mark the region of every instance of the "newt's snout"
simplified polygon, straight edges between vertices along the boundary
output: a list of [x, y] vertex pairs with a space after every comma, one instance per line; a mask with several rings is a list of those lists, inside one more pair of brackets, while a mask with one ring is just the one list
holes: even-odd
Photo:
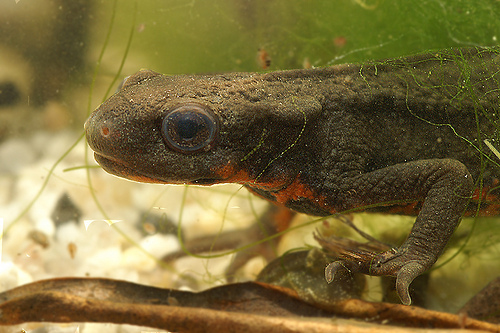
[[[191, 99], [173, 100], [161, 94], [164, 88], [156, 82], [159, 78], [154, 76], [144, 77], [145, 73], [139, 72], [126, 80], [120, 90], [101, 105], [93, 112], [84, 125], [87, 142], [93, 151], [96, 162], [108, 173], [131, 180], [152, 183], [187, 184], [208, 185], [225, 182], [217, 171], [223, 166], [229, 163], [230, 156], [219, 146], [221, 122], [218, 115], [208, 104]], [[157, 97], [159, 101], [151, 101], [152, 96]]]

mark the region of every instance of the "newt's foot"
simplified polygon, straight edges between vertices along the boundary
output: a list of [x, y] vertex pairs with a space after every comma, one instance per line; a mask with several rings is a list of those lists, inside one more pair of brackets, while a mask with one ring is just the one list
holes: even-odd
[[315, 234], [316, 239], [326, 251], [341, 259], [329, 264], [325, 270], [325, 279], [329, 284], [335, 277], [335, 276], [346, 271], [350, 273], [361, 273], [374, 276], [396, 276], [396, 291], [402, 303], [406, 305], [411, 305], [411, 298], [409, 292], [409, 287], [413, 280], [426, 271], [434, 262], [429, 258], [417, 255], [409, 250], [389, 249], [383, 244], [363, 244], [348, 240], [332, 237], [325, 239]]
[[396, 276], [396, 291], [402, 303], [406, 305], [410, 305], [412, 301], [409, 292], [409, 287], [413, 280], [423, 273], [431, 266], [426, 259], [420, 258], [417, 257], [408, 251], [402, 252], [398, 250], [390, 250], [377, 256], [373, 261], [367, 274], [376, 276], [385, 275]]
[[421, 260], [416, 259], [412, 256], [398, 253], [397, 250], [391, 250], [365, 260], [359, 260], [353, 261], [344, 259], [333, 262], [326, 267], [325, 272], [325, 277], [327, 282], [331, 281], [336, 274], [345, 269], [352, 273], [356, 272], [374, 276], [396, 276], [396, 291], [403, 305], [409, 305], [412, 303], [409, 291], [409, 287], [413, 280], [426, 271], [429, 265]]

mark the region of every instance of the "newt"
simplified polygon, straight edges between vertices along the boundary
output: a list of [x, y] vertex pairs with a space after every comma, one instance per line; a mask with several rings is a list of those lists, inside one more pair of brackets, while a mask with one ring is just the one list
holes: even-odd
[[396, 276], [396, 289], [404, 305], [412, 303], [407, 289], [415, 278], [430, 269], [439, 257], [464, 214], [498, 215], [500, 211], [498, 158], [483, 142], [499, 147], [500, 57], [496, 48], [466, 48], [445, 50], [381, 61], [318, 68], [255, 73], [230, 73], [210, 75], [164, 75], [145, 69], [126, 78], [117, 92], [96, 109], [85, 123], [86, 137], [97, 162], [108, 173], [134, 181], [154, 183], [208, 185], [223, 183], [238, 183], [271, 202], [310, 215], [325, 216], [348, 211], [365, 210], [417, 216], [412, 230], [400, 247], [379, 254], [369, 262], [352, 262], [350, 267], [366, 274]]

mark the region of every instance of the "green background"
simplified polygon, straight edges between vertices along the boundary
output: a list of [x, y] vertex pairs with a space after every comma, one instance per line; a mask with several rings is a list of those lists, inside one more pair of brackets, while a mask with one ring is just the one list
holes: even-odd
[[[500, 2], [491, 0], [469, 1], [445, 0], [429, 0], [425, 1], [407, 0], [388, 1], [338, 0], [194, 0], [146, 1], [127, 1], [119, 0], [115, 11], [116, 21], [106, 57], [111, 62], [120, 59], [120, 50], [124, 49], [135, 14], [136, 18], [134, 36], [127, 64], [131, 70], [146, 68], [170, 74], [230, 71], [255, 71], [262, 70], [256, 60], [258, 49], [263, 48], [271, 57], [271, 69], [301, 68], [306, 57], [313, 66], [387, 58], [421, 52], [426, 50], [460, 46], [496, 45], [500, 30]], [[94, 23], [92, 43], [97, 46], [102, 42], [113, 8], [113, 0], [95, 4], [96, 19]], [[338, 38], [345, 39], [345, 45], [340, 46], [335, 43]], [[105, 70], [112, 71], [112, 67]]]

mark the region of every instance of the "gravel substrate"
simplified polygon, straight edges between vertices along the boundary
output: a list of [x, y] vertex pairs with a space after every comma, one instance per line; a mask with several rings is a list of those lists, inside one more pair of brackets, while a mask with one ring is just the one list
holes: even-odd
[[[84, 160], [87, 153], [89, 166], [96, 166], [91, 153], [82, 140], [52, 169], [58, 160], [78, 138], [79, 133], [63, 131], [55, 133], [40, 132], [24, 138], [9, 139], [0, 144], [0, 208], [4, 231], [0, 265], [0, 292], [38, 280], [59, 277], [104, 277], [118, 279], [166, 288], [177, 288], [189, 290], [199, 290], [226, 282], [223, 273], [232, 256], [207, 260], [185, 257], [168, 266], [160, 265], [158, 261], [162, 256], [180, 248], [176, 230], [182, 208], [182, 236], [188, 238], [212, 234], [225, 230], [248, 226], [254, 220], [250, 209], [250, 200], [257, 212], [263, 210], [265, 203], [247, 193], [241, 186], [234, 185], [205, 188], [140, 184], [122, 180], [107, 174], [99, 168], [91, 168], [89, 174], [96, 202], [91, 194]], [[264, 264], [257, 260], [241, 273], [241, 280], [253, 278]], [[139, 332], [138, 328], [106, 325], [106, 332]], [[79, 324], [80, 330], [85, 332], [99, 331], [100, 325]], [[54, 329], [49, 332], [76, 332], [67, 328]], [[28, 324], [21, 327], [28, 329], [46, 325]], [[7, 329], [18, 333], [21, 328], [0, 328], [0, 333]], [[107, 217], [113, 222], [111, 226], [107, 221]], [[188, 191], [184, 202], [184, 191]]]

